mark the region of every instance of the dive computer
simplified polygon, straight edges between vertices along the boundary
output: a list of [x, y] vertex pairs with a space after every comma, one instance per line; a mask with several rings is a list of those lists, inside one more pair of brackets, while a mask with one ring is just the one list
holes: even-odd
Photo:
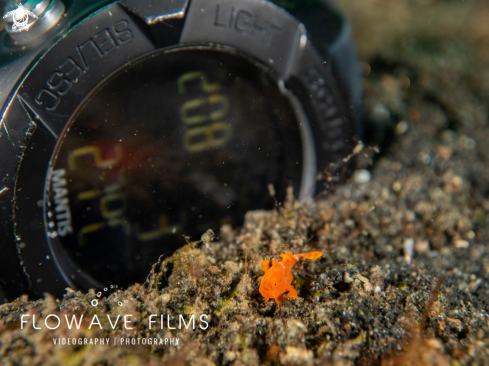
[[160, 255], [170, 255], [190, 236], [197, 239], [209, 228], [216, 230], [223, 224], [240, 225], [247, 210], [273, 208], [267, 185], [273, 184], [279, 202], [290, 185], [302, 200], [323, 189], [317, 176], [330, 164], [347, 157], [361, 133], [360, 104], [360, 80], [349, 25], [327, 0], [135, 0], [111, 1], [10, 0], [4, 11], [4, 30], [0, 35], [0, 223], [0, 297], [9, 300], [26, 293], [37, 297], [47, 292], [60, 296], [67, 287], [84, 290], [112, 283], [121, 285], [143, 280]]

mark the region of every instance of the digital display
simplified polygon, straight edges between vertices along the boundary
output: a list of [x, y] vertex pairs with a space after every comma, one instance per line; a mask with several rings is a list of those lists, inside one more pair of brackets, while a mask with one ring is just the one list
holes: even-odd
[[240, 225], [247, 210], [272, 208], [272, 202], [267, 189], [268, 184], [273, 183], [280, 199], [288, 185], [293, 185], [296, 193], [301, 185], [302, 153], [300, 133], [295, 114], [287, 99], [280, 91], [275, 80], [265, 69], [238, 55], [210, 49], [181, 49], [149, 55], [108, 78], [82, 105], [71, 120], [53, 158], [48, 186], [46, 217], [48, 236], [64, 254], [57, 258], [65, 258], [87, 275], [100, 283], [126, 284], [132, 281], [143, 281], [151, 265], [163, 254], [170, 254], [185, 242], [184, 235], [196, 241], [209, 227], [217, 232], [222, 224]]

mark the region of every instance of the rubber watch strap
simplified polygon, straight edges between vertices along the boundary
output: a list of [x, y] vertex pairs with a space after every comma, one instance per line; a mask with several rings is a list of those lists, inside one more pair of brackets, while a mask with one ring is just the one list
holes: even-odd
[[333, 62], [333, 72], [337, 74], [342, 80], [347, 90], [346, 91], [351, 102], [356, 123], [355, 127], [360, 139], [363, 134], [361, 120], [361, 102], [362, 96], [361, 89], [361, 77], [357, 63], [356, 50], [353, 43], [351, 27], [349, 21], [338, 12], [332, 2], [327, 0], [270, 0], [270, 1], [286, 10], [305, 25], [310, 39], [315, 47], [326, 59], [331, 58]]

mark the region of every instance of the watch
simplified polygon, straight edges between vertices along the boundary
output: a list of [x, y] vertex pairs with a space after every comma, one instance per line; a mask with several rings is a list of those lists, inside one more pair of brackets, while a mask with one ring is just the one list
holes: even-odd
[[317, 176], [331, 163], [339, 161], [351, 152], [355, 138], [362, 135], [360, 112], [361, 90], [357, 61], [348, 24], [328, 0], [142, 0], [104, 1], [12, 0], [6, 6], [0, 42], [0, 101], [1, 119], [0, 142], [0, 297], [8, 301], [25, 293], [35, 297], [47, 292], [60, 297], [67, 287], [84, 290], [115, 283], [121, 286], [143, 279], [161, 255], [170, 255], [190, 237], [197, 238], [208, 229], [219, 230], [222, 224], [241, 225], [246, 211], [274, 207], [267, 186], [273, 184], [279, 202], [291, 186], [298, 197], [305, 200], [323, 189]]

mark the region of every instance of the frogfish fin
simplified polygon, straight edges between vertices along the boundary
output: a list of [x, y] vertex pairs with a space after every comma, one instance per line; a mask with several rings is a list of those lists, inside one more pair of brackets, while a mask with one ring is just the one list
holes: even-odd
[[269, 270], [270, 268], [270, 261], [271, 260], [267, 259], [263, 261], [261, 265], [261, 269], [265, 272]]
[[305, 258], [311, 260], [316, 260], [322, 256], [324, 254], [321, 252], [315, 251], [317, 252], [313, 252], [301, 254], [296, 255], [300, 258]]
[[287, 293], [287, 297], [290, 298], [298, 298], [298, 294], [296, 289], [292, 287], [292, 289]]

